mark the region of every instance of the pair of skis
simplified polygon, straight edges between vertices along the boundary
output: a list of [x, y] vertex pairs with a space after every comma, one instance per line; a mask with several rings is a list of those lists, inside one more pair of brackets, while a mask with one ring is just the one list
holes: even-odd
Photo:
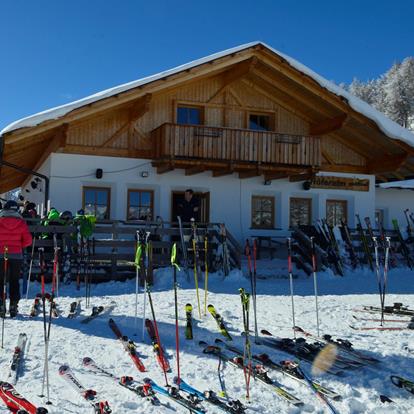
[[211, 304], [210, 303], [207, 307], [207, 308], [209, 312], [216, 322], [221, 334], [228, 340], [232, 340], [232, 338], [225, 325], [222, 316], [216, 311], [215, 307]]
[[0, 397], [11, 412], [15, 414], [47, 414], [48, 410], [43, 407], [37, 407], [17, 392], [13, 385], [7, 382], [0, 382]]
[[123, 346], [125, 351], [126, 351], [132, 360], [134, 364], [140, 372], [145, 372], [146, 369], [138, 354], [135, 343], [130, 339], [127, 336], [123, 335], [120, 329], [112, 318], [108, 320], [109, 326]]
[[118, 377], [108, 371], [97, 365], [93, 359], [89, 357], [84, 357], [82, 363], [82, 365], [93, 373], [97, 375], [103, 376], [111, 379], [119, 385], [128, 390], [136, 394], [141, 398], [149, 400], [153, 405], [159, 405], [160, 403], [154, 392], [152, 391], [150, 387], [145, 387], [145, 385], [139, 385], [132, 377], [128, 376]]
[[312, 334], [306, 331], [298, 326], [294, 327], [295, 332], [319, 342], [323, 345], [331, 344], [335, 345], [339, 352], [361, 361], [361, 362], [369, 364], [375, 364], [381, 361], [359, 350], [355, 349], [350, 341], [341, 339], [333, 339], [331, 335], [324, 335], [321, 337]]
[[[35, 317], [37, 316], [41, 313], [42, 309], [42, 294], [40, 293], [35, 297], [30, 309], [29, 314], [30, 317]], [[59, 316], [59, 311], [57, 307], [56, 303], [54, 300], [54, 296], [47, 293], [45, 293], [45, 300], [49, 301], [51, 314], [53, 318], [58, 318]]]
[[81, 324], [86, 324], [97, 318], [99, 316], [103, 314], [103, 313], [107, 314], [111, 312], [116, 307], [116, 303], [115, 302], [111, 302], [109, 306], [95, 306], [93, 307], [90, 315], [81, 320]]
[[94, 410], [94, 414], [108, 414], [113, 413], [107, 401], [101, 400], [96, 391], [92, 389], [86, 389], [79, 381], [75, 376], [71, 368], [67, 365], [62, 365], [59, 369], [59, 375], [80, 395], [92, 406]]
[[18, 337], [17, 343], [14, 350], [10, 366], [9, 376], [9, 380], [14, 386], [17, 382], [22, 367], [24, 355], [25, 350], [27, 342], [27, 335], [24, 333], [20, 333]]
[[[269, 377], [265, 368], [261, 365], [252, 366], [251, 373], [252, 377], [263, 384], [268, 387], [284, 400], [295, 406], [302, 406], [303, 402], [283, 388], [275, 381]], [[243, 357], [241, 356], [231, 357], [222, 351], [221, 347], [214, 345], [208, 345], [205, 341], [200, 341], [199, 345], [203, 347], [203, 353], [213, 355], [228, 363], [230, 365], [236, 368], [244, 370], [248, 368], [243, 364]]]
[[242, 403], [238, 400], [225, 400], [217, 396], [215, 392], [210, 390], [208, 391], [202, 392], [186, 383], [183, 379], [180, 378], [179, 383], [177, 378], [174, 378], [174, 383], [178, 386], [180, 390], [186, 393], [190, 396], [192, 400], [204, 401], [216, 407], [221, 410], [230, 414], [243, 414], [246, 409]]
[[[352, 329], [365, 331], [366, 330], [391, 331], [412, 330], [414, 329], [414, 323], [412, 319], [414, 317], [414, 310], [409, 308], [405, 306], [401, 303], [395, 303], [391, 306], [385, 306], [382, 310], [380, 307], [370, 306], [364, 306], [361, 308], [356, 308], [352, 310], [355, 312], [359, 312], [375, 314], [381, 313], [385, 315], [390, 315], [402, 317], [406, 316], [407, 317], [412, 318], [408, 320], [400, 320], [394, 319], [385, 321], [397, 323], [400, 322], [404, 322], [408, 325], [404, 326], [365, 326], [357, 327], [353, 325], [349, 325]], [[376, 321], [380, 321], [383, 319], [375, 318], [363, 318], [353, 317], [356, 319]]]
[[[291, 378], [303, 384], [308, 385], [302, 373], [288, 361], [282, 361], [279, 363], [272, 361], [267, 354], [259, 354], [254, 356], [253, 354], [252, 359], [270, 369], [274, 371], [278, 372]], [[322, 394], [331, 399], [336, 400], [341, 400], [341, 396], [337, 393], [329, 389], [314, 381], [312, 381], [313, 386]], [[215, 343], [224, 347], [231, 352], [232, 352], [239, 356], [243, 356], [243, 351], [235, 346], [225, 343], [219, 339], [215, 339]]]

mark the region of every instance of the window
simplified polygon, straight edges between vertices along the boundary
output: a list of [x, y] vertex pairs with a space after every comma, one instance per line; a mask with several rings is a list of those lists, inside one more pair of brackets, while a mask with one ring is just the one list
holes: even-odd
[[203, 108], [199, 107], [183, 106], [177, 106], [177, 123], [186, 125], [201, 125], [203, 120], [202, 121], [203, 115]]
[[274, 228], [274, 210], [275, 201], [274, 197], [266, 196], [252, 196], [252, 228]]
[[290, 198], [290, 227], [295, 227], [301, 225], [310, 225], [312, 216], [312, 199], [308, 198]]
[[86, 214], [90, 215], [94, 215], [98, 220], [109, 220], [110, 216], [110, 188], [92, 187], [83, 187], [83, 208]]
[[127, 220], [153, 220], [153, 191], [149, 190], [128, 190]]
[[259, 114], [249, 114], [249, 130], [270, 131], [271, 129], [271, 119], [269, 115]]
[[326, 200], [326, 217], [328, 224], [333, 226], [341, 224], [341, 220], [347, 221], [347, 201], [341, 200]]

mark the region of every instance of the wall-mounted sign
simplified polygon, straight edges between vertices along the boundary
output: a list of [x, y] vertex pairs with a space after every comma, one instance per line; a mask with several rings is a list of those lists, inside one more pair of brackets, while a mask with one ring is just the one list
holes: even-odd
[[369, 179], [347, 178], [343, 177], [327, 176], [315, 176], [311, 182], [311, 188], [327, 189], [331, 189], [357, 191], [369, 191]]

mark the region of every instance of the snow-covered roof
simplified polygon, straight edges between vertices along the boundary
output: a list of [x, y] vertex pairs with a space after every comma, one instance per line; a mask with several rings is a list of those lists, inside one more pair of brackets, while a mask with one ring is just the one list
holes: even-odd
[[362, 100], [352, 95], [334, 83], [327, 80], [309, 68], [287, 55], [273, 48], [262, 42], [256, 41], [225, 50], [188, 63], [163, 72], [111, 88], [89, 96], [79, 100], [44, 111], [18, 120], [10, 124], [0, 131], [0, 136], [11, 131], [26, 127], [33, 127], [45, 121], [57, 119], [62, 117], [75, 109], [149, 83], [195, 67], [214, 60], [230, 55], [255, 46], [261, 45], [284, 59], [294, 68], [313, 79], [322, 87], [334, 94], [346, 100], [351, 108], [375, 122], [382, 132], [391, 138], [400, 140], [409, 145], [414, 147], [414, 134], [394, 122]]
[[408, 180], [404, 181], [396, 181], [392, 182], [382, 183], [378, 185], [379, 188], [388, 189], [401, 189], [414, 190], [414, 180]]

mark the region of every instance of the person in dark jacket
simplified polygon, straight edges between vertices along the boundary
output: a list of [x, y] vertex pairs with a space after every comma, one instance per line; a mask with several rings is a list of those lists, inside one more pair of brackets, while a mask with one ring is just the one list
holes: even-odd
[[187, 189], [184, 194], [184, 200], [178, 204], [178, 214], [181, 218], [182, 222], [190, 222], [193, 218], [197, 223], [199, 220], [199, 211], [200, 209], [198, 200], [196, 198], [192, 189]]
[[[10, 300], [9, 311], [11, 317], [17, 316], [18, 308], [18, 303], [20, 299], [20, 291], [19, 280], [23, 257], [23, 249], [31, 245], [32, 241], [32, 237], [30, 233], [27, 225], [18, 211], [18, 204], [14, 201], [10, 200], [5, 203], [3, 210], [0, 211], [0, 317], [4, 316], [6, 312], [6, 307], [5, 298], [3, 294], [4, 282], [9, 283], [9, 296]], [[5, 258], [7, 258], [7, 274], [5, 274]]]
[[22, 217], [25, 218], [34, 219], [38, 217], [36, 210], [36, 204], [28, 201], [25, 201], [24, 206], [22, 213]]

